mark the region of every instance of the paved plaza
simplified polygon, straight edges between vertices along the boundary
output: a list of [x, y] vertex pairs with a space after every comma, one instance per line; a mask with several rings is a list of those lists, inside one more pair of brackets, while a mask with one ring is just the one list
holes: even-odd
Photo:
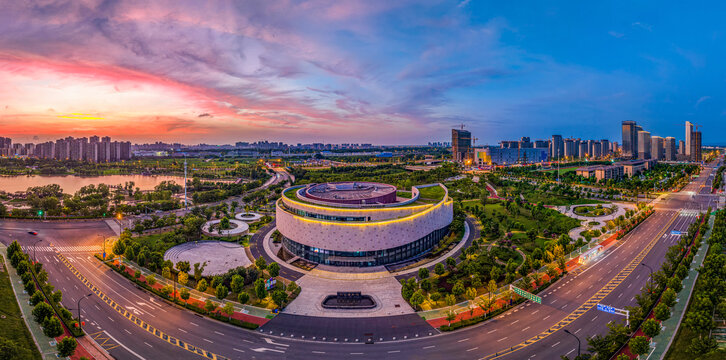
[[226, 273], [229, 270], [241, 266], [248, 266], [253, 263], [248, 257], [243, 246], [231, 243], [219, 241], [200, 241], [196, 242], [189, 242], [175, 246], [168, 250], [164, 255], [164, 260], [170, 260], [175, 263], [182, 261], [188, 261], [190, 265], [207, 262], [203, 272], [203, 276], [208, 276]]

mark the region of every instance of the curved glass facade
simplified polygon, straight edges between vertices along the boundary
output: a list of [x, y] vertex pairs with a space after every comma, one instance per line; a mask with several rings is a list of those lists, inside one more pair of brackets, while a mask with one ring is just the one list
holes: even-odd
[[402, 246], [383, 250], [350, 252], [346, 251], [336, 251], [312, 247], [298, 243], [291, 239], [283, 236], [283, 244], [288, 251], [295, 255], [312, 262], [329, 265], [363, 267], [385, 265], [412, 259], [424, 254], [433, 248], [442, 239], [449, 233], [449, 226], [436, 230], [417, 240]]

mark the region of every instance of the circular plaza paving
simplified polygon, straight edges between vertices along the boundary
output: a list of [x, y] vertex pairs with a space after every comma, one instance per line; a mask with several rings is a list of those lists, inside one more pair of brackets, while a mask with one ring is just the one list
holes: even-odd
[[235, 219], [247, 222], [252, 222], [260, 220], [262, 217], [262, 215], [257, 213], [248, 212], [244, 212], [242, 213], [238, 213], [235, 215]]
[[231, 228], [224, 230], [220, 230], [216, 228], [212, 229], [212, 226], [220, 223], [222, 221], [218, 219], [219, 220], [214, 220], [208, 221], [202, 226], [202, 230], [206, 235], [218, 237], [223, 236], [232, 236], [243, 235], [247, 233], [250, 227], [244, 221], [233, 219], [229, 220]]
[[164, 255], [164, 260], [169, 260], [175, 263], [182, 261], [188, 261], [193, 270], [193, 263], [201, 263], [208, 262], [203, 272], [203, 276], [209, 276], [226, 273], [229, 270], [241, 266], [248, 266], [252, 264], [245, 251], [244, 247], [237, 244], [219, 241], [198, 241], [184, 243], [173, 247], [166, 251]]

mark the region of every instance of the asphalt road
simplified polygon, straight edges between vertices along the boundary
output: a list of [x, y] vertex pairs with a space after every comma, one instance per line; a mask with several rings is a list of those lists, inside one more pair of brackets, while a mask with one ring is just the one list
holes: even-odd
[[[695, 211], [682, 213], [678, 210], [700, 210], [715, 202], [709, 191], [711, 167], [680, 193], [670, 195], [656, 207], [656, 213], [628, 235], [615, 249], [608, 252], [597, 262], [564, 277], [543, 294], [543, 304], [523, 304], [491, 321], [450, 333], [394, 339], [395, 329], [372, 344], [363, 344], [364, 339], [312, 339], [288, 334], [252, 332], [202, 317], [167, 304], [139, 289], [92, 257], [90, 252], [70, 251], [100, 243], [100, 234], [112, 235], [105, 222], [72, 222], [68, 223], [0, 221], [0, 241], [7, 244], [15, 238], [25, 246], [31, 246], [34, 240], [43, 239], [38, 247], [46, 247], [50, 241], [55, 248], [70, 250], [63, 253], [77, 270], [110, 298], [156, 329], [187, 343], [229, 358], [240, 359], [335, 359], [346, 358], [467, 359], [498, 358], [496, 354], [515, 347], [519, 350], [500, 357], [510, 359], [557, 359], [561, 355], [576, 353], [576, 340], [559, 330], [547, 331], [565, 319], [566, 327], [585, 342], [585, 337], [605, 333], [607, 321], [623, 321], [618, 317], [592, 309], [582, 311], [580, 307], [594, 296], [602, 297], [601, 302], [618, 308], [634, 304], [634, 297], [649, 278], [649, 269], [636, 264], [641, 261], [658, 270], [668, 246], [678, 241], [670, 230], [685, 230], [696, 218]], [[89, 334], [107, 334], [112, 338], [109, 352], [118, 359], [202, 358], [182, 348], [169, 344], [121, 315], [95, 295], [83, 302], [82, 314]], [[52, 284], [64, 291], [64, 304], [74, 309], [79, 297], [91, 292], [52, 252], [38, 250], [38, 259], [46, 265]], [[300, 327], [306, 327], [312, 320], [299, 316]], [[525, 346], [518, 345], [537, 336], [542, 338]], [[30, 230], [38, 231], [38, 237], [26, 233]], [[617, 286], [612, 285], [613, 278], [619, 279]]]

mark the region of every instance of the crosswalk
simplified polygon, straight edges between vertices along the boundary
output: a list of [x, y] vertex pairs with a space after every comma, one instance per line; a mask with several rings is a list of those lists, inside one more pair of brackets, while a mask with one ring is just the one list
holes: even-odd
[[681, 216], [688, 217], [697, 217], [700, 215], [700, 211], [696, 210], [681, 210], [679, 215]]
[[34, 250], [32, 246], [26, 246], [22, 247], [26, 253], [39, 252], [56, 252], [56, 251], [64, 253], [83, 252], [83, 253], [92, 252], [97, 252], [101, 251], [101, 247], [96, 245], [91, 245], [87, 246], [36, 246]]

